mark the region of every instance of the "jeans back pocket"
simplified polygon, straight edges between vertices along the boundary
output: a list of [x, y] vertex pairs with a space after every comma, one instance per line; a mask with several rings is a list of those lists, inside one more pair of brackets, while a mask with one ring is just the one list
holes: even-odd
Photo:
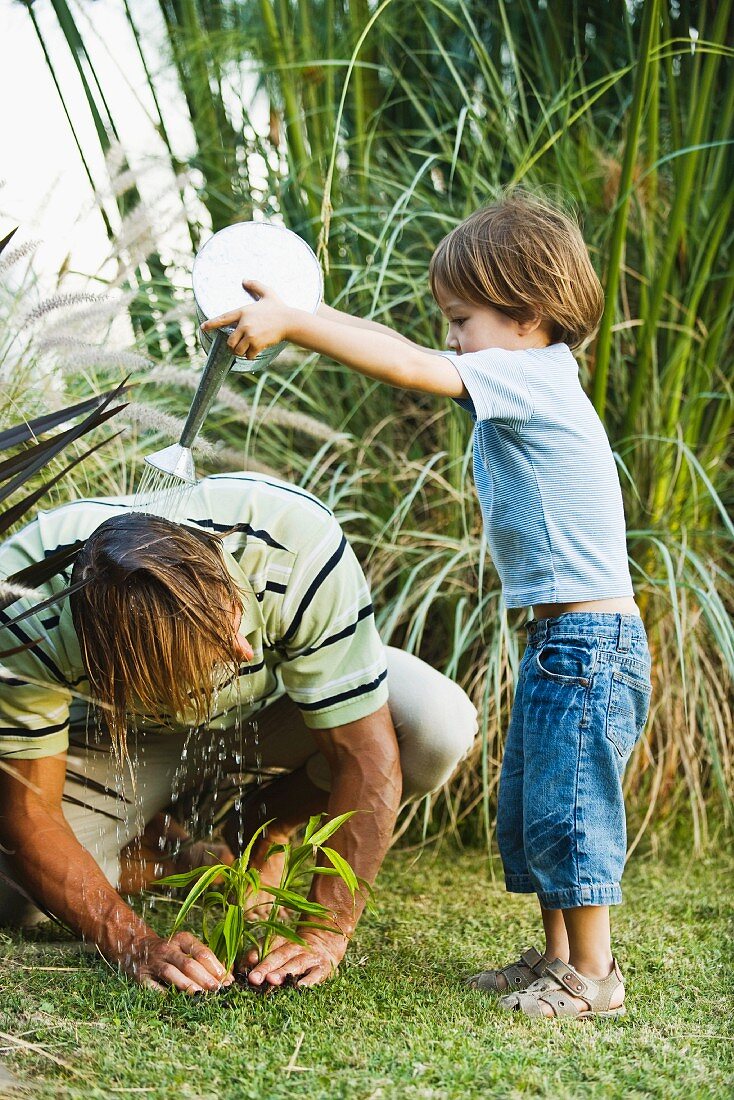
[[579, 639], [555, 639], [551, 638], [543, 644], [535, 655], [535, 666], [541, 676], [550, 681], [561, 684], [584, 686], [589, 684], [595, 664], [596, 647]]
[[610, 696], [607, 719], [607, 736], [623, 759], [627, 759], [642, 733], [647, 719], [652, 689], [650, 683], [636, 678], [616, 669], [612, 671]]

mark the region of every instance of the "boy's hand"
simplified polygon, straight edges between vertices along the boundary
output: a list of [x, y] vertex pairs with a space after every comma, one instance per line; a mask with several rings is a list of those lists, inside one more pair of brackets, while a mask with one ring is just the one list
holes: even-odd
[[223, 327], [234, 326], [234, 330], [227, 340], [227, 345], [237, 357], [253, 360], [263, 350], [288, 338], [287, 325], [291, 311], [270, 287], [254, 281], [243, 281], [242, 285], [247, 291], [258, 299], [255, 303], [208, 320], [201, 326], [203, 331], [208, 332]]

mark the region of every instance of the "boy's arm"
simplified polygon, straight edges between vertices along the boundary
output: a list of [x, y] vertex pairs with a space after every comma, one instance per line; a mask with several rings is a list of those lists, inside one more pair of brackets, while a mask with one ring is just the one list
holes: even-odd
[[458, 372], [448, 358], [414, 344], [395, 339], [394, 335], [336, 321], [327, 316], [315, 315], [286, 306], [271, 289], [249, 280], [244, 286], [259, 297], [257, 302], [208, 321], [201, 327], [206, 331], [227, 326], [236, 326], [226, 342], [237, 355], [251, 360], [264, 349], [283, 340], [288, 340], [304, 348], [327, 356], [367, 376], [401, 388], [431, 393], [454, 398], [466, 396], [466, 390]]
[[357, 317], [321, 303], [317, 311], [317, 316], [322, 318], [354, 327], [382, 333], [410, 346], [422, 350], [418, 344], [386, 325], [366, 318]]

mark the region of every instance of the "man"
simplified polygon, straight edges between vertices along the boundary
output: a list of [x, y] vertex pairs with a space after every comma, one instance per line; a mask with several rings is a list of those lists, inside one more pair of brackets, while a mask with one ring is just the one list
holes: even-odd
[[[333, 844], [367, 882], [373, 881], [389, 846], [399, 805], [442, 785], [468, 750], [476, 733], [476, 711], [460, 688], [419, 660], [379, 643], [368, 589], [357, 560], [329, 509], [304, 490], [263, 476], [246, 473], [206, 477], [183, 501], [173, 522], [134, 510], [132, 497], [72, 503], [40, 516], [0, 549], [0, 577], [8, 576], [62, 547], [85, 539], [71, 574], [48, 582], [49, 595], [71, 582], [72, 596], [16, 625], [11, 621], [33, 603], [22, 599], [0, 615], [0, 653], [31, 645], [5, 657], [0, 691], [0, 838], [0, 870], [14, 878], [34, 901], [99, 947], [105, 956], [142, 984], [194, 992], [214, 990], [231, 981], [211, 952], [188, 932], [162, 941], [119, 895], [122, 850], [176, 797], [231, 772], [259, 772], [270, 777], [253, 805], [233, 811], [224, 836], [236, 851], [266, 817], [276, 819], [254, 855], [266, 881], [278, 880], [279, 865], [264, 859], [269, 844], [284, 840], [313, 813], [359, 810], [335, 835]], [[325, 980], [340, 963], [363, 907], [334, 876], [316, 876], [310, 895], [334, 913], [334, 931], [304, 931], [307, 948], [281, 941], [248, 975], [252, 985], [278, 985], [291, 976], [305, 987]], [[0, 923], [26, 919], [23, 897], [0, 878]]]

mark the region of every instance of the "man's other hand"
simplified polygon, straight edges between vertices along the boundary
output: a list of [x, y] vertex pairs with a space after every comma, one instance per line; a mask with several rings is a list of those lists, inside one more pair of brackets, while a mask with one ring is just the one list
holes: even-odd
[[233, 980], [232, 974], [228, 973], [210, 949], [189, 932], [177, 932], [170, 941], [154, 936], [147, 938], [132, 952], [120, 960], [121, 969], [145, 987], [161, 990], [172, 987], [188, 994], [203, 992], [215, 992], [230, 985]]
[[[280, 938], [276, 939], [269, 954], [248, 973], [249, 984], [258, 987], [281, 987], [287, 978], [291, 978], [299, 988], [316, 986], [331, 977], [336, 971], [347, 949], [348, 939], [343, 934], [324, 931], [299, 932], [307, 946], [303, 946]], [[256, 954], [252, 951], [247, 957], [248, 964], [256, 963]]]

